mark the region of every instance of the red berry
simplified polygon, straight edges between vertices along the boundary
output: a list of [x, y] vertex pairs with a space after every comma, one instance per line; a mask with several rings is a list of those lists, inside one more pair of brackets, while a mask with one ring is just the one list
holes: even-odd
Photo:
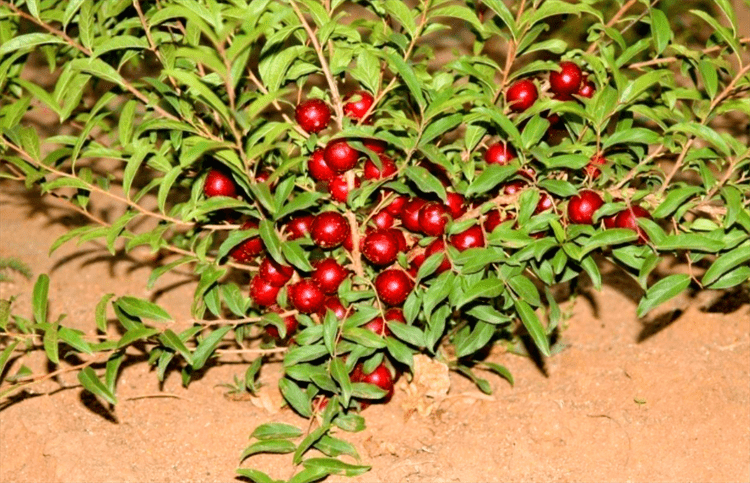
[[406, 252], [407, 248], [407, 241], [403, 231], [397, 228], [391, 228], [387, 231], [394, 237], [398, 244], [398, 252]]
[[381, 317], [377, 317], [361, 327], [364, 329], [366, 329], [378, 335], [387, 337], [387, 336], [391, 335], [391, 331], [387, 328], [385, 319]]
[[406, 320], [404, 315], [402, 309], [398, 308], [390, 308], [385, 312], [384, 317], [387, 322], [395, 322], [402, 323], [406, 324]]
[[605, 203], [598, 193], [588, 190], [581, 190], [578, 195], [572, 197], [568, 204], [568, 216], [571, 222], [577, 224], [593, 224], [593, 214]]
[[323, 293], [330, 294], [336, 293], [340, 284], [349, 276], [349, 271], [338, 263], [334, 258], [325, 258], [315, 264], [314, 269], [311, 275], [311, 279], [320, 289]]
[[415, 255], [410, 262], [410, 266], [409, 267], [408, 272], [412, 277], [416, 277], [419, 269], [422, 265], [426, 259], [425, 252], [422, 252]]
[[292, 240], [305, 237], [310, 233], [312, 224], [315, 218], [313, 215], [303, 215], [290, 220], [286, 225], [287, 235], [287, 239]]
[[317, 284], [310, 280], [304, 279], [288, 287], [288, 293], [291, 304], [300, 312], [307, 314], [317, 312], [324, 303], [325, 297], [322, 291], [318, 288]]
[[[265, 170], [260, 171], [255, 177], [255, 181], [258, 183], [266, 183], [269, 179], [272, 173], [270, 171], [263, 169]], [[275, 180], [271, 185], [271, 186], [275, 185]]]
[[278, 264], [274, 259], [266, 258], [261, 263], [259, 269], [259, 276], [272, 285], [280, 287], [286, 284], [291, 278], [294, 272], [294, 268], [290, 266]]
[[550, 86], [550, 90], [554, 93], [560, 95], [577, 93], [581, 84], [582, 78], [582, 72], [579, 66], [572, 62], [564, 61], [559, 64], [560, 71], [552, 71], [549, 76]]
[[546, 192], [541, 192], [539, 200], [535, 209], [534, 214], [538, 214], [542, 212], [550, 209], [554, 206], [554, 202], [552, 198]]
[[402, 215], [404, 206], [409, 199], [409, 197], [402, 195], [397, 195], [389, 205], [385, 207], [385, 211], [391, 214], [392, 216], [400, 218]]
[[365, 138], [362, 142], [364, 147], [376, 153], [381, 154], [385, 152], [387, 147], [386, 142], [378, 139], [370, 138]]
[[269, 306], [275, 304], [277, 296], [281, 288], [271, 284], [260, 276], [256, 275], [251, 279], [250, 284], [249, 296], [253, 299], [256, 304], [260, 306]]
[[360, 120], [364, 118], [374, 101], [373, 97], [369, 92], [362, 90], [358, 90], [347, 97], [344, 101], [343, 110], [345, 115], [354, 119]]
[[462, 195], [457, 193], [451, 192], [447, 192], [446, 205], [452, 218], [455, 219], [459, 218], [467, 212], [466, 203], [466, 198]]
[[389, 265], [396, 260], [399, 249], [399, 244], [397, 239], [387, 230], [377, 230], [365, 236], [362, 251], [363, 255], [374, 265], [383, 266]]
[[604, 216], [601, 218], [603, 222], [606, 229], [611, 229], [616, 227], [616, 220], [618, 213], [612, 215], [608, 216]]
[[[232, 249], [229, 253], [230, 256], [238, 262], [244, 263], [249, 261], [264, 251], [264, 245], [260, 237], [256, 235], [244, 241]], [[258, 228], [258, 224], [251, 221], [246, 221], [241, 227], [242, 230], [254, 229]]]
[[506, 165], [516, 158], [516, 154], [513, 148], [505, 142], [496, 143], [489, 146], [484, 155], [484, 160], [489, 164]]
[[525, 79], [516, 82], [506, 91], [506, 100], [509, 105], [511, 110], [517, 112], [522, 112], [526, 110], [534, 104], [538, 98], [538, 91], [532, 80]]
[[231, 176], [222, 170], [216, 169], [211, 169], [206, 177], [204, 185], [204, 194], [208, 197], [224, 196], [229, 197], [236, 197], [237, 195], [236, 185]]
[[398, 269], [389, 269], [380, 273], [376, 278], [374, 283], [379, 299], [389, 305], [399, 305], [404, 302], [413, 288], [413, 283], [405, 271]]
[[603, 165], [607, 162], [606, 158], [600, 155], [594, 155], [591, 159], [588, 165], [584, 167], [584, 171], [587, 175], [593, 179], [597, 179], [601, 174], [601, 170], [597, 166]]
[[530, 167], [523, 167], [516, 171], [518, 172], [516, 173], [530, 180], [534, 180], [536, 173], [534, 169]]
[[593, 97], [596, 90], [596, 86], [592, 81], [588, 79], [588, 76], [584, 76], [582, 80], [579, 88], [577, 94], [582, 97], [589, 98]]
[[511, 218], [506, 214], [501, 213], [499, 210], [492, 210], [486, 214], [486, 217], [483, 225], [486, 232], [491, 233], [498, 226], [505, 221]]
[[[430, 243], [427, 247], [424, 253], [426, 259], [435, 254], [440, 253], [445, 253], [445, 243], [443, 239], [437, 239]], [[447, 256], [444, 255], [441, 262], [436, 271], [438, 274], [446, 271], [451, 269], [451, 263]]]
[[394, 175], [397, 171], [397, 167], [394, 161], [386, 155], [379, 154], [379, 158], [381, 163], [382, 168], [380, 169], [376, 166], [374, 162], [368, 158], [365, 162], [364, 167], [364, 175], [365, 179], [372, 180], [388, 178]]
[[451, 245], [460, 251], [463, 251], [470, 248], [479, 248], [484, 247], [485, 243], [484, 235], [480, 226], [474, 225], [466, 230], [450, 237], [450, 241]]
[[405, 227], [412, 232], [416, 232], [420, 231], [420, 222], [419, 220], [421, 208], [427, 203], [424, 199], [418, 198], [411, 198], [404, 203], [401, 215], [402, 222]]
[[[297, 329], [298, 325], [298, 321], [294, 315], [290, 315], [282, 318], [282, 319], [286, 327], [286, 339], [289, 339], [291, 334]], [[273, 338], [279, 338], [279, 333], [277, 327], [270, 325], [265, 326], [265, 331], [267, 335]], [[273, 306], [269, 308], [273, 312], [280, 314], [284, 312], [279, 306]]]
[[354, 167], [359, 159], [360, 153], [349, 145], [347, 141], [343, 139], [329, 141], [324, 150], [323, 155], [325, 162], [332, 170], [340, 173], [348, 170]]
[[383, 399], [385, 401], [389, 401], [394, 392], [394, 382], [393, 377], [390, 371], [384, 363], [381, 363], [374, 371], [368, 374], [364, 374], [364, 368], [360, 369], [361, 376], [359, 377], [357, 382], [361, 382], [374, 385], [387, 392]]
[[527, 183], [523, 181], [511, 181], [504, 185], [503, 193], [508, 196], [515, 195], [521, 192], [527, 185]]
[[317, 133], [326, 128], [331, 118], [331, 110], [325, 102], [319, 99], [309, 99], [299, 104], [295, 111], [295, 118], [297, 122], [303, 130], [309, 133]]
[[428, 202], [420, 209], [418, 217], [419, 225], [422, 232], [429, 236], [440, 236], [445, 232], [445, 228], [450, 219], [450, 215], [447, 207], [445, 204], [437, 202]]
[[350, 230], [349, 225], [345, 217], [338, 213], [329, 211], [318, 214], [314, 219], [311, 228], [311, 235], [315, 244], [322, 248], [327, 249], [334, 248], [342, 244], [345, 240]]
[[394, 222], [394, 218], [391, 214], [384, 210], [379, 212], [373, 216], [373, 220], [378, 229], [388, 229], [392, 227]]
[[325, 317], [328, 311], [330, 310], [334, 313], [335, 317], [339, 320], [345, 320], [347, 313], [347, 309], [343, 305], [338, 297], [334, 296], [330, 296], [325, 299], [325, 301], [319, 310], [318, 314], [321, 318]]
[[308, 162], [308, 171], [313, 178], [318, 181], [330, 181], [336, 174], [326, 163], [324, 159], [323, 150], [321, 149], [317, 149], [310, 158]]
[[[328, 191], [332, 199], [342, 203], [346, 203], [350, 192], [350, 188], [345, 174], [341, 174], [333, 178], [328, 185]], [[355, 189], [361, 186], [361, 181], [359, 177], [353, 177], [353, 188]]]
[[639, 225], [637, 222], [637, 218], [646, 218], [651, 219], [651, 216], [649, 212], [640, 206], [633, 206], [627, 209], [626, 209], [618, 214], [615, 220], [615, 226], [618, 228], [627, 228], [635, 231], [638, 233], [639, 237], [637, 241], [638, 244], [644, 244], [649, 240], [648, 236]]

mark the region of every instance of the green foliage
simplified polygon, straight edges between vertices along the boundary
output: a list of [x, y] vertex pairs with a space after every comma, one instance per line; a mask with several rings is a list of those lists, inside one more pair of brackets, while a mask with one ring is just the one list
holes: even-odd
[[[276, 422], [257, 428], [241, 459], [263, 452], [292, 454], [299, 471], [289, 481], [317, 481], [329, 475], [359, 475], [370, 467], [340, 460], [360, 457], [350, 444], [333, 436], [335, 430], [360, 431], [365, 423], [356, 413], [364, 401], [381, 399], [386, 391], [353, 378], [354, 368], [412, 368], [415, 353], [429, 353], [491, 393], [491, 384], [474, 373], [480, 367], [514, 382], [506, 368], [483, 360], [485, 349], [499, 339], [528, 335], [544, 356], [554, 353], [548, 341], [564, 316], [548, 289], [586, 273], [598, 288], [602, 282], [597, 261], [607, 259], [633, 277], [643, 289], [639, 318], [689, 288], [726, 289], [747, 283], [750, 273], [750, 155], [746, 130], [726, 128], [727, 120], [750, 116], [747, 39], [739, 39], [736, 16], [726, 1], [684, 6], [678, 2], [564, 1], [439, 0], [359, 2], [358, 18], [342, 0], [167, 0], [158, 2], [16, 0], [0, 2], [0, 174], [67, 201], [92, 222], [72, 230], [54, 243], [51, 252], [68, 241], [103, 241], [110, 252], [146, 247], [165, 256], [148, 281], [149, 289], [168, 271], [190, 267], [196, 279], [190, 328], [174, 332], [171, 315], [150, 300], [105, 294], [94, 313], [102, 341], [49, 320], [47, 309], [48, 278], [40, 276], [33, 292], [33, 321], [10, 315], [10, 301], [0, 307], [0, 330], [18, 335], [0, 355], [0, 376], [13, 351], [43, 349], [54, 365], [73, 353], [88, 355], [75, 369], [84, 388], [111, 405], [116, 403], [116, 377], [128, 346], [145, 346], [161, 380], [168, 370], [180, 370], [184, 384], [226, 350], [261, 352], [231, 391], [256, 393], [263, 362], [281, 352], [285, 373], [278, 386], [287, 404], [301, 416], [319, 421], [309, 433]], [[492, 210], [507, 218], [486, 237], [486, 244], [462, 252], [448, 246], [449, 270], [441, 273], [442, 254], [428, 258], [416, 273], [416, 285], [403, 306], [406, 324], [391, 323], [388, 337], [365, 328], [385, 310], [371, 284], [381, 269], [367, 264], [357, 249], [327, 251], [354, 273], [337, 290], [349, 317], [296, 313], [285, 289], [276, 297], [281, 314], [258, 306], [246, 294], [246, 274], [257, 272], [260, 259], [239, 260], [233, 250], [257, 236], [274, 262], [293, 265], [302, 278], [324, 254], [306, 236], [292, 241], [287, 224], [294, 216], [332, 210], [344, 214], [361, 238], [372, 216], [397, 194], [443, 201], [457, 192], [472, 206], [447, 226], [447, 238], [484, 223]], [[348, 138], [358, 150], [368, 138], [384, 141], [399, 170], [388, 180], [366, 180], [342, 202], [334, 201], [306, 168], [311, 153], [336, 138]], [[592, 97], [555, 98], [549, 90], [548, 74], [564, 59], [579, 64], [596, 87]], [[294, 120], [294, 105], [307, 98], [321, 98], [333, 109], [330, 127], [309, 135]], [[567, 202], [583, 188], [599, 192], [605, 201], [589, 226], [569, 222]], [[513, 112], [505, 96], [510, 84], [525, 77], [542, 89], [538, 101], [525, 112]], [[343, 101], [356, 83], [376, 98], [367, 123], [344, 115]], [[604, 219], [631, 206], [646, 208], [653, 218], [637, 221], [647, 240], [630, 228], [605, 229]], [[238, 197], [206, 197], [203, 187], [210, 169], [225, 171], [236, 185]], [[53, 113], [67, 134], [41, 136], [24, 117], [41, 105]], [[247, 349], [247, 343], [272, 327], [286, 337], [285, 316], [296, 316], [299, 331], [273, 345]], [[471, 45], [452, 60], [436, 62], [436, 46], [447, 35], [468, 38]], [[482, 157], [488, 146], [501, 140], [510, 144], [518, 155], [507, 165], [488, 165]], [[90, 213], [91, 194], [108, 197], [123, 207], [118, 218], [104, 221]], [[22, 365], [0, 389], [3, 398], [39, 379]], [[405, 268], [434, 239], [417, 235], [417, 242], [396, 263]], [[23, 74], [39, 60], [48, 64], [52, 85]], [[665, 276], [656, 269], [664, 259], [686, 264], [686, 273]], [[237, 473], [254, 482], [276, 481], [260, 471], [241, 467]], [[31, 276], [23, 263], [0, 259], [0, 267]], [[90, 168], [102, 158], [115, 167], [107, 173]], [[597, 155], [606, 159], [594, 175], [588, 165]], [[545, 195], [554, 201], [550, 210], [535, 209]], [[510, 182], [525, 182], [525, 189], [509, 194]], [[491, 46], [502, 45], [503, 55], [491, 55]], [[709, 27], [712, 36], [694, 34]]]

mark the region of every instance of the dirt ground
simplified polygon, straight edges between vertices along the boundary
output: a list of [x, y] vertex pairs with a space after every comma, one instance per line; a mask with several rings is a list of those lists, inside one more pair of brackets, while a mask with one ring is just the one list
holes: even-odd
[[[449, 397], [435, 402], [432, 414], [425, 417], [408, 410], [411, 402], [403, 379], [391, 404], [366, 409], [367, 429], [360, 433], [342, 435], [358, 447], [364, 463], [373, 465], [372, 471], [354, 480], [363, 482], [596, 481], [660, 481], [723, 482], [750, 481], [750, 308], [743, 296], [718, 298], [722, 294], [705, 292], [692, 299], [682, 298], [646, 322], [634, 317], [638, 287], [623, 274], [605, 267], [605, 288], [579, 299], [561, 341], [566, 348], [545, 362], [542, 370], [529, 358], [498, 351], [490, 359], [509, 367], [516, 379], [515, 388], [499, 377], [485, 373], [496, 393], [486, 397], [462, 376], [452, 375]], [[264, 398], [253, 400], [229, 398], [223, 385], [244, 372], [243, 360], [211, 367], [185, 390], [177, 373], [170, 375], [160, 389], [155, 373], [142, 361], [125, 366], [116, 389], [120, 402], [109, 414], [94, 397], [84, 394], [73, 374], [35, 387], [33, 393], [0, 406], [0, 482], [162, 482], [235, 482], [235, 467], [253, 429], [264, 421], [279, 420], [302, 426], [306, 423], [288, 410], [276, 412], [280, 399], [275, 388], [281, 366], [273, 364], [263, 370]], [[40, 199], [14, 184], [0, 183], [0, 257], [16, 256], [29, 263], [36, 274], [51, 274], [51, 313], [68, 313], [67, 323], [94, 334], [93, 308], [102, 295], [109, 292], [147, 297], [160, 302], [177, 320], [187, 320], [192, 288], [179, 274], [165, 276], [152, 291], [145, 290], [149, 264], [126, 256], [111, 258], [100, 246], [68, 244], [48, 258], [48, 246], [75, 220], [51, 198]], [[17, 275], [14, 282], [0, 284], [0, 297], [18, 296], [17, 309], [29, 316], [32, 283]], [[279, 456], [254, 456], [247, 462], [279, 479], [291, 476], [290, 460]], [[38, 370], [42, 359], [30, 362]]]

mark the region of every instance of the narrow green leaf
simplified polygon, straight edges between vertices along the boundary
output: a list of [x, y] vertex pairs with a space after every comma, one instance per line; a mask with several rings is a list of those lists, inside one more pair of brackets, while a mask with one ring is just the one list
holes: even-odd
[[185, 345], [181, 338], [170, 329], [166, 329], [159, 337], [160, 341], [167, 347], [177, 352], [183, 356], [188, 365], [192, 365], [192, 355], [189, 349]]
[[446, 193], [445, 188], [440, 181], [425, 168], [418, 166], [409, 166], [404, 171], [405, 176], [416, 184], [417, 188], [424, 193], [436, 193], [441, 200], [446, 200]]
[[78, 373], [78, 380], [86, 390], [103, 399], [107, 402], [113, 405], [117, 405], [117, 400], [113, 393], [103, 384], [91, 367], [87, 367]]
[[193, 362], [191, 365], [193, 370], [198, 370], [202, 368], [223, 338], [232, 328], [231, 326], [224, 326], [214, 330], [201, 341], [193, 353]]
[[456, 302], [456, 310], [470, 302], [479, 298], [494, 298], [499, 296], [504, 290], [504, 284], [502, 280], [492, 278], [480, 280], [468, 288], [460, 299]]
[[273, 439], [269, 440], [257, 441], [246, 448], [241, 455], [240, 461], [243, 461], [250, 456], [255, 454], [262, 453], [287, 454], [296, 451], [296, 445], [290, 441], [283, 439]]
[[285, 400], [289, 403], [291, 407], [301, 415], [306, 418], [312, 416], [312, 409], [309, 400], [303, 391], [292, 381], [286, 378], [282, 378], [279, 382], [279, 388]]
[[293, 439], [302, 436], [303, 432], [295, 426], [283, 423], [266, 423], [257, 427], [250, 436], [250, 438], [256, 438], [260, 440], [273, 439]]
[[41, 274], [37, 279], [33, 290], [32, 301], [34, 317], [37, 323], [44, 323], [47, 321], [49, 282], [49, 278], [47, 274]]
[[522, 300], [515, 299], [514, 302], [516, 309], [524, 325], [535, 344], [542, 354], [548, 357], [550, 356], [549, 341], [548, 341], [546, 332], [536, 313], [527, 303]]
[[152, 320], [160, 322], [174, 320], [166, 311], [156, 304], [146, 300], [130, 296], [122, 296], [115, 303], [125, 312], [133, 316], [144, 319]]
[[651, 310], [659, 305], [676, 296], [687, 288], [690, 284], [691, 280], [689, 274], [674, 274], [666, 277], [650, 287], [638, 305], [637, 316], [642, 317]]
[[470, 335], [462, 339], [456, 346], [456, 357], [461, 358], [474, 353], [486, 345], [490, 340], [495, 331], [496, 327], [494, 325], [481, 321], [477, 321], [475, 326], [471, 332]]
[[704, 275], [701, 281], [704, 286], [709, 286], [717, 280], [724, 274], [743, 263], [746, 263], [750, 258], [750, 245], [746, 244], [745, 245], [738, 247], [716, 259]]

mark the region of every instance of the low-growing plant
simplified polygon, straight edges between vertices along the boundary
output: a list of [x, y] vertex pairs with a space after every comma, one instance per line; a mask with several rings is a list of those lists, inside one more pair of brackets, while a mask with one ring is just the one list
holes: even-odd
[[[33, 319], [2, 312], [0, 375], [13, 354], [43, 349], [58, 371], [34, 374], [23, 364], [5, 379], [0, 398], [63, 372], [76, 371], [83, 388], [115, 405], [117, 374], [133, 343], [146, 347], [160, 381], [168, 371], [180, 371], [184, 384], [227, 351], [254, 355], [255, 361], [229, 390], [255, 393], [262, 363], [282, 357], [284, 372], [278, 387], [290, 408], [311, 421], [306, 432], [289, 424], [269, 423], [256, 428], [242, 461], [259, 452], [292, 453], [299, 470], [289, 481], [315, 481], [332, 474], [358, 475], [367, 470], [354, 447], [333, 433], [364, 429], [361, 408], [390, 400], [397, 375], [411, 372], [414, 354], [427, 354], [474, 381], [486, 393], [492, 389], [479, 371], [490, 370], [510, 379], [506, 368], [486, 360], [487, 348], [500, 342], [513, 346], [527, 335], [543, 356], [550, 356], [550, 336], [559, 329], [564, 313], [551, 289], [586, 274], [595, 288], [601, 288], [600, 264], [610, 262], [631, 276], [644, 291], [637, 310], [639, 318], [687, 289], [728, 289], [750, 279], [750, 150], [747, 145], [750, 78], [747, 45], [730, 2], [503, 0], [344, 1], [340, 0], [0, 0], [0, 152], [3, 176], [62, 199], [91, 222], [68, 232], [50, 247], [52, 253], [65, 242], [102, 240], [111, 253], [143, 247], [162, 255], [147, 284], [152, 289], [164, 273], [189, 265], [196, 276], [189, 328], [176, 333], [169, 313], [148, 299], [104, 294], [95, 311], [97, 338], [47, 318], [48, 277], [40, 275], [33, 293]], [[39, 109], [55, 114], [60, 133], [44, 137], [26, 120]], [[243, 466], [237, 473], [259, 483], [273, 480], [261, 471]], [[103, 199], [122, 207], [117, 216], [99, 214], [95, 206]], [[664, 277], [655, 269], [667, 258], [685, 268]], [[464, 45], [453, 56], [440, 55], [457, 41]], [[36, 62], [50, 75], [29, 75]], [[79, 363], [62, 363], [73, 354]]]

